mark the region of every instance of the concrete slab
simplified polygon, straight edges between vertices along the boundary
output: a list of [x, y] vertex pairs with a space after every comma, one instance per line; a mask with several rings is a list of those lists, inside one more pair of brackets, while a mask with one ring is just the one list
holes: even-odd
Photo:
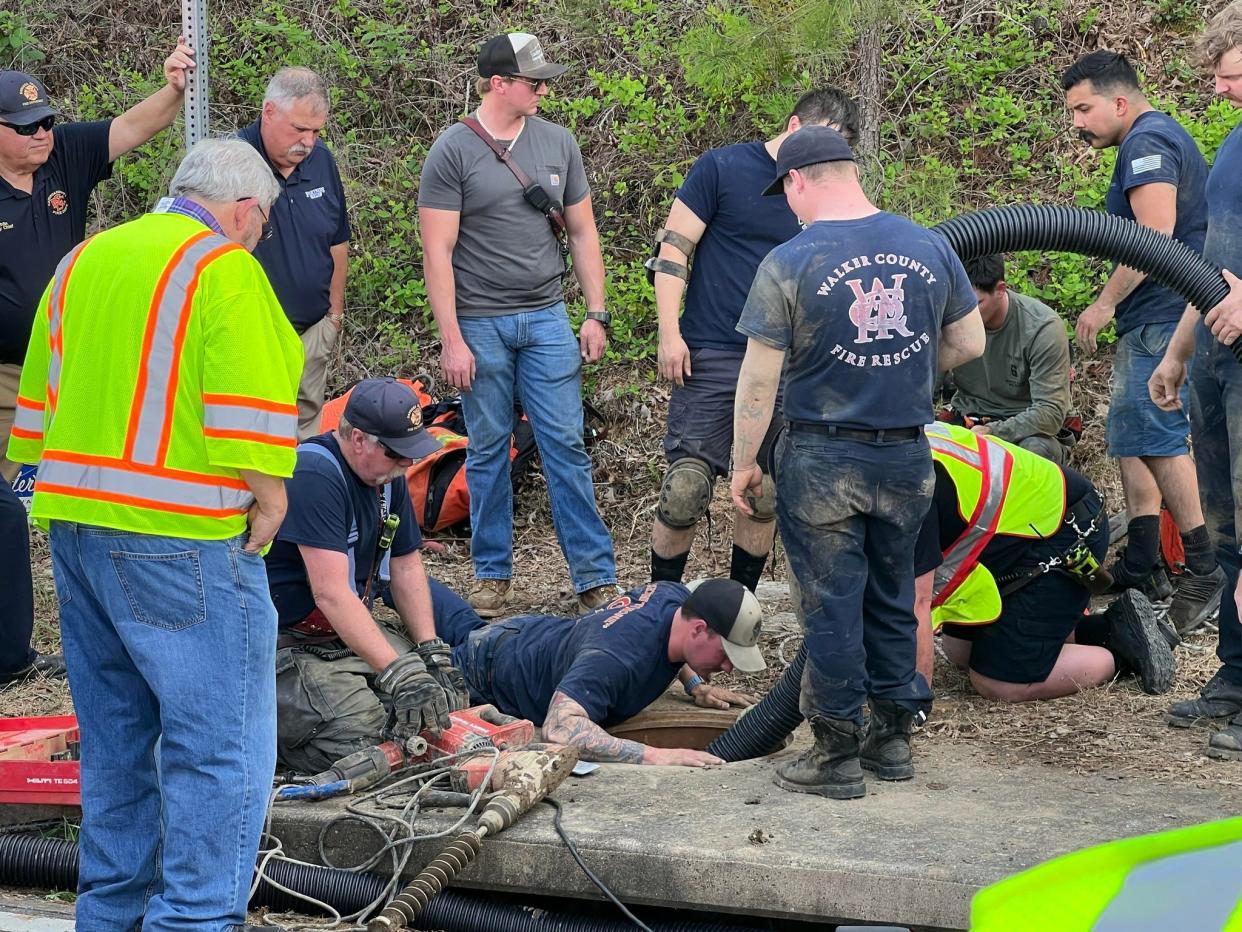
[[74, 932], [74, 908], [72, 904], [60, 903], [37, 896], [14, 893], [0, 893], [0, 932]]
[[[556, 794], [565, 807], [564, 825], [588, 863], [622, 900], [738, 914], [824, 921], [864, 921], [947, 929], [966, 928], [971, 897], [981, 887], [1054, 856], [1108, 840], [1205, 821], [1242, 810], [1242, 789], [1201, 789], [1125, 779], [1070, 775], [1039, 766], [1007, 766], [920, 742], [917, 778], [905, 783], [872, 782], [866, 798], [844, 803], [783, 792], [770, 782], [773, 759], [704, 770], [606, 765], [592, 776], [568, 781]], [[458, 886], [575, 897], [597, 896], [553, 831], [551, 809], [542, 805], [505, 833], [487, 841], [478, 860], [461, 876]], [[272, 828], [293, 855], [315, 860], [315, 841], [325, 823], [344, 812], [343, 802], [278, 806]], [[356, 863], [374, 849], [374, 836], [346, 822], [325, 835], [328, 852], [339, 864]], [[440, 843], [423, 843], [411, 861], [420, 866], [436, 853]], [[449, 824], [447, 815], [428, 815], [428, 826]]]

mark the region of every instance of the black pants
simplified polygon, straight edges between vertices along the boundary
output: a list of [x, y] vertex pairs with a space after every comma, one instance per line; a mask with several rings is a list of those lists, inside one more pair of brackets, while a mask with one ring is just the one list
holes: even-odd
[[5, 594], [6, 607], [0, 609], [0, 678], [13, 674], [27, 667], [36, 658], [30, 642], [33, 629], [33, 599], [27, 514], [23, 505], [8, 482], [0, 481], [0, 591]]

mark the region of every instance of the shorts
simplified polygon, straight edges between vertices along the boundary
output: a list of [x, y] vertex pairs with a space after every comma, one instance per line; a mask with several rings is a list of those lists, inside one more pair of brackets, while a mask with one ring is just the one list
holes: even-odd
[[[674, 386], [670, 397], [666, 436], [663, 445], [669, 464], [684, 458], [695, 458], [707, 463], [717, 477], [729, 475], [733, 435], [735, 395], [744, 352], [695, 347], [690, 352], [692, 375], [682, 386]], [[759, 462], [766, 470], [767, 454], [773, 439], [783, 425], [779, 395], [773, 417], [760, 451]]]
[[1189, 419], [1189, 378], [1180, 393], [1182, 410], [1164, 411], [1150, 399], [1148, 381], [1163, 358], [1177, 324], [1167, 322], [1142, 325], [1118, 338], [1112, 379], [1110, 407], [1107, 422], [1108, 455], [1115, 457], [1175, 456], [1188, 455]]
[[[1039, 577], [1003, 598], [1002, 615], [994, 623], [983, 625], [942, 625], [944, 634], [972, 642], [969, 666], [972, 671], [1001, 682], [1024, 684], [1044, 682], [1050, 674], [1068, 637], [1074, 632], [1090, 601], [1089, 590], [1067, 573], [1055, 570]], [[1029, 553], [1014, 569], [1029, 568], [1051, 556], [1063, 554], [1077, 539], [1077, 534], [1067, 527], [1045, 541], [1034, 543]], [[1102, 561], [1107, 553], [1109, 534], [1107, 515], [1099, 515], [1103, 503], [1096, 492], [1091, 492], [1084, 500], [1098, 517], [1096, 530], [1088, 537], [1088, 545], [1097, 559]]]

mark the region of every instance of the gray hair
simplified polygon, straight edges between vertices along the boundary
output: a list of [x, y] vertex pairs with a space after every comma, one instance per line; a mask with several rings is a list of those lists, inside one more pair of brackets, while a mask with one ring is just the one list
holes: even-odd
[[329, 97], [326, 83], [317, 73], [307, 68], [299, 67], [287, 67], [279, 70], [271, 79], [265, 92], [264, 104], [271, 102], [281, 109], [287, 109], [300, 99], [313, 98], [316, 112], [325, 113], [329, 106]]
[[[342, 414], [338, 422], [337, 431], [338, 437], [342, 439], [349, 439], [355, 426]], [[369, 433], [358, 428], [363, 433], [365, 438], [375, 444], [379, 444], [381, 441], [377, 435]]]
[[256, 198], [265, 210], [273, 204], [281, 191], [272, 170], [252, 145], [240, 139], [232, 138], [203, 139], [195, 144], [181, 162], [170, 185], [170, 194], [221, 203], [237, 201], [251, 197]]

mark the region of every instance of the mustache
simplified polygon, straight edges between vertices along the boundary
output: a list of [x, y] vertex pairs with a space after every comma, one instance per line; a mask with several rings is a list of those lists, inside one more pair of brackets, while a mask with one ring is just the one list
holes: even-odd
[[296, 143], [287, 149], [287, 153], [291, 155], [307, 155], [313, 150], [310, 148], [300, 143]]

